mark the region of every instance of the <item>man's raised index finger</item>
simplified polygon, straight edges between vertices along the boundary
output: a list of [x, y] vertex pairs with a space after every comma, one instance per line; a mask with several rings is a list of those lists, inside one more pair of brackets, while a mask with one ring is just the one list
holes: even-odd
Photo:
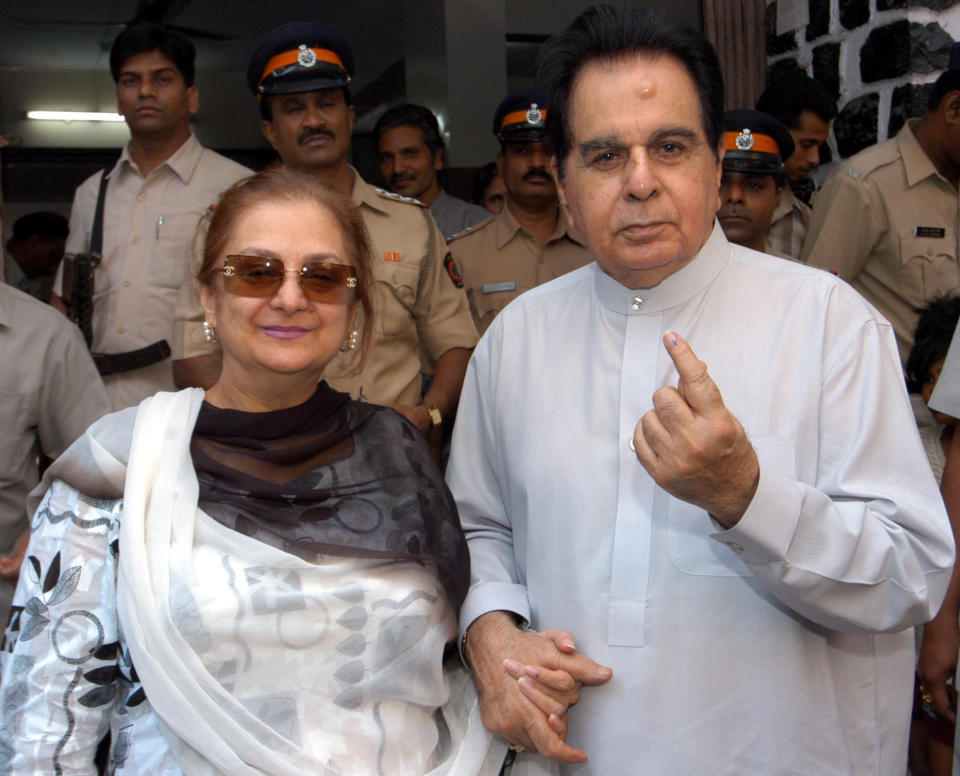
[[667, 331], [663, 337], [664, 344], [678, 372], [681, 383], [679, 388], [685, 399], [692, 409], [708, 409], [711, 405], [722, 404], [722, 398], [717, 387], [708, 374], [706, 364], [699, 359], [685, 340], [675, 332]]

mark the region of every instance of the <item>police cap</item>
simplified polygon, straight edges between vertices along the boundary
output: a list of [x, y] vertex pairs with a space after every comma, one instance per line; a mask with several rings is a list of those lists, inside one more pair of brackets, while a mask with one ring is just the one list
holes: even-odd
[[247, 87], [257, 96], [295, 93], [347, 86], [354, 73], [353, 55], [348, 43], [337, 31], [321, 23], [297, 22], [283, 25], [268, 33], [253, 53], [247, 73]]
[[780, 122], [768, 114], [754, 110], [741, 109], [726, 111], [723, 120], [724, 124], [726, 153], [723, 162], [724, 169], [735, 171], [774, 174], [783, 173], [784, 163], [793, 153], [795, 145], [789, 130]]
[[545, 139], [545, 122], [547, 115], [545, 95], [540, 88], [529, 88], [511, 94], [502, 101], [496, 111], [493, 124], [493, 132], [501, 142], [508, 140], [525, 142], [541, 141]]

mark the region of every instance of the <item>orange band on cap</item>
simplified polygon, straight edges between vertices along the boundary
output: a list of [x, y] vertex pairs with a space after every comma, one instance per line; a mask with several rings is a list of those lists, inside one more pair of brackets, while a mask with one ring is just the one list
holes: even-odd
[[[501, 122], [500, 130], [509, 125], [519, 123], [527, 123], [527, 114], [530, 109], [525, 109], [523, 110], [515, 111], [505, 115]], [[548, 112], [546, 109], [538, 109], [542, 118], [541, 120], [545, 120], [547, 116]]]
[[[751, 152], [759, 152], [781, 155], [779, 147], [774, 138], [768, 135], [754, 133], [750, 136], [754, 139], [754, 145], [748, 150]], [[734, 131], [729, 131], [725, 133], [725, 150], [736, 151], [744, 150], [738, 148], [736, 142], [741, 133]]]
[[[262, 83], [267, 77], [280, 68], [291, 65], [296, 64], [302, 51], [298, 48], [278, 54], [271, 58], [266, 65], [258, 83]], [[337, 54], [331, 50], [310, 47], [310, 49], [316, 56], [318, 61], [327, 62], [339, 66], [341, 69], [346, 70], [341, 60]]]

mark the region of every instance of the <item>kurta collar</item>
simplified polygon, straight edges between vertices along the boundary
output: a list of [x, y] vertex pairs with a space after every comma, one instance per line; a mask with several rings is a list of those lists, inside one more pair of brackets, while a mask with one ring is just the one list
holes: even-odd
[[685, 303], [708, 287], [730, 260], [730, 245], [723, 233], [719, 223], [715, 221], [713, 231], [695, 258], [682, 268], [653, 287], [645, 289], [629, 289], [603, 271], [598, 264], [594, 265], [596, 293], [602, 305], [613, 312], [629, 315], [642, 315], [659, 313]]
[[934, 165], [919, 143], [912, 128], [920, 119], [910, 119], [896, 136], [895, 141], [902, 157], [907, 183], [911, 187], [932, 176], [940, 177]]
[[[163, 162], [157, 169], [165, 166], [171, 169], [181, 180], [184, 184], [188, 183], [198, 165], [204, 149], [192, 132], [188, 138], [173, 155]], [[108, 174], [111, 178], [126, 167], [140, 175], [139, 170], [130, 153], [130, 143], [128, 142], [124, 147], [117, 162]]]
[[[516, 219], [506, 203], [500, 213], [495, 217], [496, 241], [497, 250], [501, 249], [520, 231], [532, 238], [531, 234]], [[548, 244], [564, 237], [568, 238], [580, 245], [585, 245], [583, 240], [569, 225], [562, 208], [559, 210], [557, 224], [549, 239]]]

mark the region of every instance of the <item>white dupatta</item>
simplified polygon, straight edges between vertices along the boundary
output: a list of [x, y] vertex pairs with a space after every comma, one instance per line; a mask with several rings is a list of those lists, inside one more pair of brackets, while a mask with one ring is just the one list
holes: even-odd
[[291, 775], [357, 773], [496, 776], [506, 747], [483, 728], [473, 684], [464, 669], [444, 670], [440, 663], [443, 643], [456, 634], [453, 615], [433, 574], [418, 564], [324, 557], [314, 564], [227, 529], [198, 509], [198, 485], [190, 454], [190, 440], [204, 395], [200, 389], [159, 394], [142, 402], [137, 413], [126, 476], [119, 551], [118, 612], [125, 639], [146, 694], [178, 763], [187, 774]]

